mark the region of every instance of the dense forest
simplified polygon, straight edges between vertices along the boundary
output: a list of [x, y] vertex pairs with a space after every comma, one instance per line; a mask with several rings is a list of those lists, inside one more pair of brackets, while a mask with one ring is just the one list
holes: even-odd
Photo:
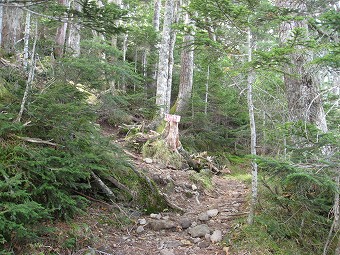
[[[73, 218], [86, 212], [92, 198], [114, 205], [118, 212], [134, 208], [148, 214], [174, 209], [164, 194], [156, 191], [158, 186], [128, 159], [128, 150], [146, 154], [151, 158], [167, 157], [181, 171], [178, 161], [199, 173], [205, 167], [198, 167], [191, 155], [204, 152], [205, 160], [214, 159], [214, 169], [228, 167], [233, 178], [247, 177], [244, 181], [249, 187], [247, 216], [239, 219], [231, 242], [224, 238], [222, 242], [236, 253], [239, 248], [253, 254], [340, 254], [340, 221], [339, 192], [340, 186], [339, 149], [340, 37], [340, 2], [336, 0], [162, 0], [0, 0], [0, 254], [25, 254], [22, 248], [34, 244], [50, 230], [44, 223], [57, 221], [72, 222]], [[180, 122], [173, 125], [163, 119], [169, 114], [181, 116]], [[117, 141], [123, 137], [129, 146], [123, 148]], [[109, 137], [102, 134], [104, 129], [113, 131]]]

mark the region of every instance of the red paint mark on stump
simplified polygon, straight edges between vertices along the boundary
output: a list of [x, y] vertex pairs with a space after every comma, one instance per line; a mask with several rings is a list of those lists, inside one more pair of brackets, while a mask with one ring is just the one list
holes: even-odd
[[181, 118], [181, 116], [177, 115], [165, 114], [165, 116], [164, 120], [168, 122], [174, 122], [179, 123]]

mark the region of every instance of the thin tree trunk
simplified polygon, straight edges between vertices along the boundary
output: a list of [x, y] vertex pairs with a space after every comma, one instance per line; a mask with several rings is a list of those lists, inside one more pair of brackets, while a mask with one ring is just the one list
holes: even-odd
[[[327, 255], [328, 253], [329, 246], [331, 242], [332, 237], [337, 234], [340, 230], [340, 221], [339, 223], [340, 217], [339, 197], [340, 183], [340, 172], [338, 172], [336, 177], [335, 180], [337, 188], [337, 190], [334, 197], [333, 211], [334, 217], [333, 222], [329, 231], [329, 233], [326, 241], [324, 246], [323, 255]], [[340, 255], [340, 247], [336, 247], [335, 251], [335, 255]], [[339, 238], [339, 245], [340, 243], [340, 236]]]
[[24, 35], [24, 55], [23, 62], [24, 70], [26, 71], [28, 70], [28, 66], [29, 50], [29, 42], [30, 30], [31, 14], [30, 12], [26, 12], [25, 32]]
[[28, 79], [26, 83], [26, 86], [23, 98], [21, 104], [20, 110], [17, 117], [15, 121], [18, 122], [20, 122], [23, 114], [26, 102], [28, 98], [29, 93], [31, 89], [31, 85], [34, 79], [34, 75], [36, 63], [36, 58], [35, 54], [36, 46], [38, 35], [38, 23], [36, 20], [35, 25], [35, 37], [32, 49], [32, 54], [31, 58], [30, 69]]
[[208, 101], [209, 89], [210, 73], [210, 65], [208, 65], [207, 70], [207, 78], [205, 86], [205, 100], [204, 111], [205, 115], [207, 115], [208, 107]]
[[126, 34], [124, 35], [123, 46], [123, 59], [124, 63], [126, 61], [126, 57], [128, 46], [128, 34]]
[[143, 75], [146, 80], [147, 77], [147, 62], [148, 50], [146, 47], [143, 52], [142, 61], [142, 63]]
[[[250, 70], [248, 74], [248, 80], [247, 78], [248, 86], [247, 101], [248, 105], [249, 117], [250, 121], [251, 139], [251, 155], [256, 156], [256, 129], [254, 112], [253, 97], [253, 92], [252, 90], [255, 77], [254, 71]], [[248, 223], [251, 224], [254, 222], [255, 211], [257, 200], [258, 185], [257, 180], [257, 164], [254, 158], [251, 163], [252, 173], [252, 192], [251, 197], [250, 212], [248, 218]], [[248, 26], [247, 40], [248, 38], [248, 62], [252, 62], [252, 37], [251, 30]]]
[[0, 5], [0, 48], [2, 45], [2, 39], [3, 23], [3, 7], [4, 6]]

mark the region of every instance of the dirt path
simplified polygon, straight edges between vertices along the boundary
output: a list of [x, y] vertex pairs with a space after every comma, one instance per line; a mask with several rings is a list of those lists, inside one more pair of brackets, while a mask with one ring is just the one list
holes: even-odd
[[[118, 231], [116, 227], [104, 221], [96, 224], [92, 228], [94, 235], [99, 236], [92, 249], [80, 250], [77, 254], [147, 255], [184, 255], [188, 254], [203, 255], [224, 255], [229, 254], [224, 246], [223, 240], [228, 234], [233, 219], [241, 216], [245, 216], [246, 198], [248, 191], [245, 184], [227, 177], [213, 175], [211, 189], [205, 189], [198, 183], [192, 180], [193, 171], [187, 171], [170, 169], [155, 163], [145, 163], [138, 154], [133, 159], [136, 166], [158, 184], [160, 188], [168, 197], [172, 203], [183, 209], [183, 213], [166, 212], [148, 215], [136, 215], [134, 225]], [[93, 207], [92, 212], [94, 218], [100, 214], [109, 212], [98, 212], [98, 208]]]

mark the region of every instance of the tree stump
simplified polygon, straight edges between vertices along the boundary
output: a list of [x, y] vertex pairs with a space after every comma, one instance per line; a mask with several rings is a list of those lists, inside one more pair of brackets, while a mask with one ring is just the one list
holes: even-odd
[[163, 134], [165, 138], [165, 141], [167, 145], [172, 150], [175, 152], [178, 152], [178, 148], [182, 147], [181, 146], [181, 144], [179, 140], [179, 134], [178, 123], [180, 122], [180, 118], [182, 118], [178, 115], [174, 115], [166, 114], [164, 120], [167, 121], [167, 124]]

